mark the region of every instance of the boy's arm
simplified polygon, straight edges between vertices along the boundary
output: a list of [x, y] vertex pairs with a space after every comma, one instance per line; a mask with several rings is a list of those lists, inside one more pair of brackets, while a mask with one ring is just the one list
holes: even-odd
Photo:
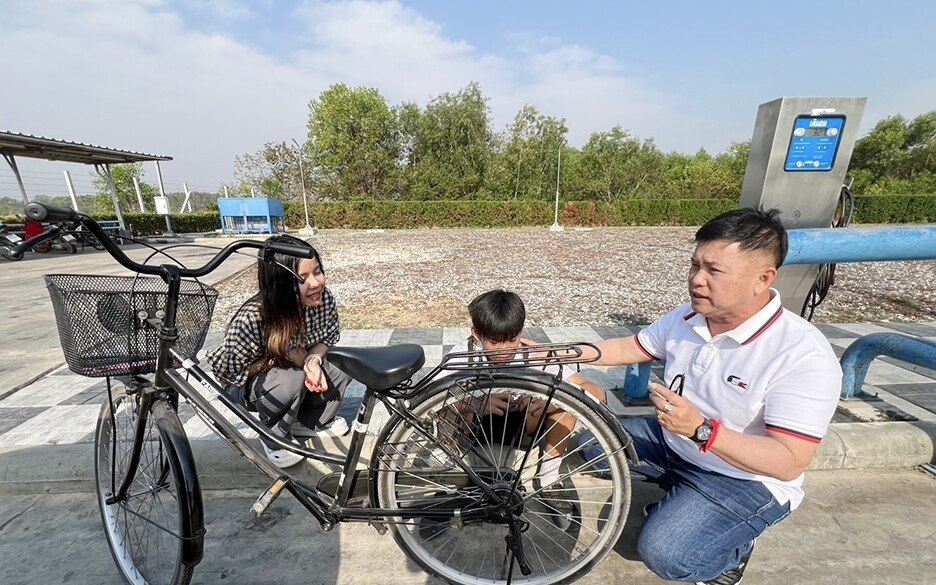
[[606, 401], [606, 391], [595, 383], [587, 380], [582, 374], [578, 373], [569, 377], [568, 381], [580, 387], [593, 398], [602, 403]]

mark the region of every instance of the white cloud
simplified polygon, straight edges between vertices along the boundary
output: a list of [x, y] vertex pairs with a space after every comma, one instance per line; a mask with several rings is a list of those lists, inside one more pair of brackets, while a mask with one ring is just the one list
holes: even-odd
[[[410, 100], [422, 106], [440, 93], [456, 91], [477, 80], [492, 108], [495, 129], [501, 129], [526, 102], [536, 106], [542, 113], [566, 119], [572, 144], [582, 145], [592, 132], [607, 130], [618, 124], [643, 137], [660, 136], [684, 121], [678, 99], [628, 76], [626, 65], [585, 47], [553, 39], [516, 38], [510, 55], [487, 53], [451, 35], [434, 22], [398, 2], [307, 2], [294, 15], [304, 30], [293, 55], [275, 56], [243, 39], [204, 30], [157, 0], [86, 0], [71, 3], [23, 2], [7, 7], [6, 25], [0, 24], [0, 49], [6, 56], [0, 67], [6, 90], [0, 93], [1, 128], [172, 156], [176, 159], [163, 165], [163, 175], [170, 189], [182, 183], [210, 188], [232, 179], [234, 156], [259, 150], [265, 142], [304, 137], [310, 101], [335, 82], [376, 87], [392, 104]], [[236, 20], [250, 16], [252, 7], [242, 2], [215, 0], [209, 8]]]

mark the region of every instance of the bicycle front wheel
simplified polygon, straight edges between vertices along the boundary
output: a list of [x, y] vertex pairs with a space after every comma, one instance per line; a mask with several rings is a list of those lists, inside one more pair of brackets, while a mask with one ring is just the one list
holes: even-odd
[[[588, 572], [614, 546], [624, 527], [630, 503], [630, 479], [620, 437], [587, 396], [565, 384], [559, 385], [550, 399], [550, 385], [539, 380], [494, 375], [486, 378], [465, 378], [415, 397], [410, 407], [421, 428], [394, 415], [378, 438], [372, 463], [380, 508], [400, 510], [400, 518], [386, 518], [397, 543], [423, 569], [452, 583], [469, 585], [514, 582], [540, 585], [572, 582]], [[514, 409], [507, 417], [490, 417], [485, 406], [499, 397], [509, 399]], [[509, 547], [506, 538], [519, 538], [530, 573], [523, 576], [517, 556], [518, 547]], [[538, 406], [547, 413], [541, 424], [536, 412]], [[476, 476], [472, 477], [456, 461], [466, 464]]]
[[[110, 401], [105, 401], [99, 416], [95, 436], [95, 475], [96, 493], [108, 544], [117, 567], [127, 583], [155, 585], [188, 585], [195, 565], [200, 560], [203, 541], [203, 518], [197, 478], [187, 478], [182, 463], [190, 453], [179, 453], [187, 448], [187, 441], [176, 413], [163, 401], [154, 402], [148, 414], [140, 412], [140, 393], [128, 394], [125, 387], [112, 389]], [[107, 502], [117, 491], [128, 472], [134, 448], [134, 440], [138, 418], [142, 414], [146, 416], [141, 452], [132, 483], [124, 499], [111, 503]], [[186, 441], [180, 449], [179, 441]]]

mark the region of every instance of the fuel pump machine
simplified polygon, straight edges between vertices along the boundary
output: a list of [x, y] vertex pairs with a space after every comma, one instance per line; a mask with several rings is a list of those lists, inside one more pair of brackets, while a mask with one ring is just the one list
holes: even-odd
[[[752, 139], [750, 155], [743, 182], [740, 207], [777, 208], [781, 210], [780, 220], [787, 229], [818, 227], [831, 227], [852, 154], [867, 98], [780, 98], [759, 106]], [[779, 290], [785, 308], [800, 314], [819, 269], [819, 265], [792, 265], [781, 268], [774, 285]]]

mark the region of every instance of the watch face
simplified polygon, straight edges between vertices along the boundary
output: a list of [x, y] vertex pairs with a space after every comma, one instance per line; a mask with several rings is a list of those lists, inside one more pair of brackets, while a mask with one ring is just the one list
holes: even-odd
[[710, 424], [706, 422], [702, 425], [696, 430], [695, 437], [696, 441], [701, 442], [707, 442], [711, 435], [712, 429]]

